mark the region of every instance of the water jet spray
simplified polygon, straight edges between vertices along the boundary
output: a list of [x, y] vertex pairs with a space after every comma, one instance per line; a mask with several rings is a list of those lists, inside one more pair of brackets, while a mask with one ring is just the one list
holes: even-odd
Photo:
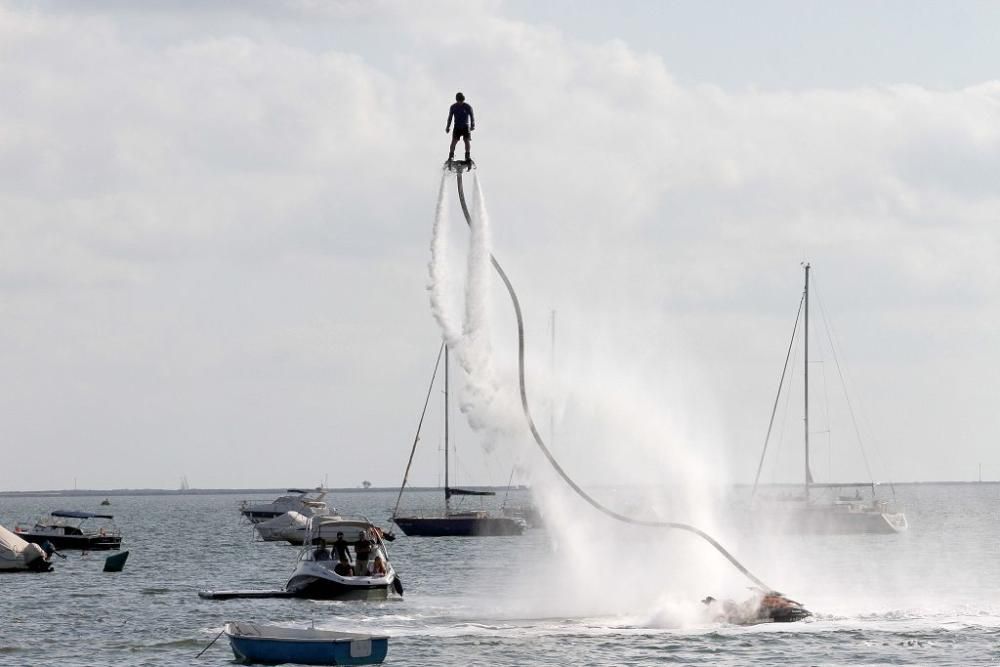
[[[737, 569], [763, 591], [769, 592], [774, 590], [751, 572], [714, 538], [695, 526], [679, 522], [639, 519], [622, 514], [607, 507], [594, 498], [578, 485], [559, 463], [545, 443], [534, 421], [529, 407], [525, 379], [525, 347], [524, 320], [518, 296], [509, 278], [491, 251], [490, 262], [506, 288], [514, 310], [517, 326], [518, 350], [518, 375], [521, 409], [535, 443], [555, 471], [570, 488], [582, 499], [599, 512], [620, 522], [640, 527], [674, 529], [693, 533], [711, 545]], [[458, 195], [463, 214], [469, 227], [473, 229], [472, 217], [466, 199], [463, 183], [463, 174], [471, 170], [472, 165], [464, 165], [454, 164], [450, 162], [445, 164], [445, 169], [456, 174]]]

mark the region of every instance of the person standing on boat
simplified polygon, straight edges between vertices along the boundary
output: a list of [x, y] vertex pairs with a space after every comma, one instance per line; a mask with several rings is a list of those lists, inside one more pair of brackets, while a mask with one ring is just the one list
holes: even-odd
[[336, 539], [333, 544], [333, 548], [337, 558], [340, 563], [349, 564], [349, 554], [348, 543], [344, 538], [343, 532], [337, 532]]
[[330, 555], [326, 547], [326, 542], [324, 539], [320, 539], [318, 543], [318, 547], [314, 550], [313, 557], [314, 561], [324, 561], [330, 559]]
[[358, 540], [355, 545], [355, 576], [367, 576], [368, 560], [370, 556], [372, 548], [372, 543], [368, 538], [366, 532], [362, 530], [359, 533]]

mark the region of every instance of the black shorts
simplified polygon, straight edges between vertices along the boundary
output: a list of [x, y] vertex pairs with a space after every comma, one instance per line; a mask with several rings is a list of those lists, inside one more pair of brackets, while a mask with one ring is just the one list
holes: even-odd
[[471, 140], [470, 131], [468, 127], [454, 127], [452, 135], [453, 140], [463, 139], [467, 140]]

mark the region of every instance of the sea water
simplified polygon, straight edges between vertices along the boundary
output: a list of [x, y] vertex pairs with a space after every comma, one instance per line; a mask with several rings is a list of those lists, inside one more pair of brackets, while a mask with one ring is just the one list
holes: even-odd
[[[405, 599], [380, 602], [342, 602], [295, 600], [201, 600], [199, 589], [280, 588], [291, 572], [298, 550], [289, 544], [254, 542], [251, 528], [239, 521], [237, 495], [112, 496], [110, 508], [99, 508], [97, 497], [0, 497], [0, 522], [7, 526], [56, 509], [107, 510], [114, 514], [131, 555], [123, 573], [102, 573], [104, 553], [70, 554], [52, 573], [0, 575], [3, 614], [0, 626], [0, 665], [231, 665], [233, 657], [224, 636], [196, 662], [194, 656], [218, 634], [227, 619], [390, 635], [389, 665], [745, 665], [994, 664], [1000, 662], [1000, 484], [901, 486], [895, 492], [907, 511], [911, 529], [899, 535], [777, 537], [744, 533], [734, 546], [751, 570], [816, 612], [808, 622], [739, 627], [715, 624], [684, 613], [700, 603], [663, 595], [632, 596], [650, 585], [653, 562], [619, 572], [615, 555], [624, 544], [616, 533], [595, 533], [590, 547], [607, 555], [606, 566], [567, 578], [566, 566], [579, 556], [552, 537], [560, 531], [530, 530], [522, 537], [468, 538], [399, 538], [390, 545], [391, 558], [405, 585]], [[344, 515], [364, 515], [385, 526], [396, 494], [385, 491], [358, 491], [330, 497]], [[439, 505], [441, 492], [413, 492], [403, 498], [409, 508]], [[601, 593], [578, 606], [573, 590], [583, 588]], [[622, 608], [622, 599], [659, 599], [658, 604]], [[578, 520], [586, 522], [591, 509], [580, 503]], [[674, 576], [685, 578], [684, 564], [673, 562]], [[527, 502], [527, 492], [516, 491], [512, 502]]]

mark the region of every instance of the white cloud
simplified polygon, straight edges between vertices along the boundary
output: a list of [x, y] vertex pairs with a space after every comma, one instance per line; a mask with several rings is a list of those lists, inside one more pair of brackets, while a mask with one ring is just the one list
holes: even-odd
[[[961, 455], [948, 469], [936, 459], [940, 438], [922, 435], [932, 424], [975, 421], [990, 426], [953, 444], [969, 461], [985, 455], [997, 429], [989, 401], [915, 380], [940, 371], [936, 346], [949, 341], [950, 382], [979, 381], [983, 397], [996, 397], [1000, 386], [976, 371], [1000, 362], [984, 334], [997, 324], [1000, 82], [955, 90], [931, 90], [914, 85], [836, 90], [730, 92], [710, 84], [681, 86], [659, 55], [634, 51], [624, 41], [590, 44], [554, 29], [501, 18], [494, 4], [427, 5], [418, 17], [395, 3], [267, 3], [258, 5], [160, 5], [155, 14], [99, 5], [0, 8], [0, 296], [5, 316], [0, 349], [15, 351], [2, 367], [18, 383], [4, 397], [5, 441], [27, 449], [23, 470], [0, 478], [3, 488], [59, 486], [44, 455], [83, 440], [107, 454], [145, 443], [161, 457], [155, 469], [74, 461], [87, 485], [170, 485], [185, 471], [196, 485], [299, 483], [316, 468], [305, 462], [282, 480], [232, 451], [268, 452], [275, 444], [325, 458], [332, 440], [372, 445], [344, 448], [346, 468], [378, 483], [395, 483], [405, 455], [437, 336], [423, 291], [438, 164], [445, 156], [444, 120], [450, 97], [461, 87], [477, 111], [474, 149], [491, 205], [496, 250], [526, 300], [532, 365], [547, 366], [547, 312], [558, 309], [566, 359], [665, 374], [637, 403], [670, 406], [651, 423], [698, 441], [700, 420], [716, 420], [707, 438], [729, 453], [734, 477], [749, 478], [798, 293], [798, 261], [811, 258], [874, 412], [912, 416], [905, 428], [879, 423], [890, 461], [919, 450], [900, 474], [921, 479], [962, 475]], [[512, 340], [492, 345], [509, 368]], [[506, 305], [497, 298], [498, 327], [508, 326]], [[651, 425], [632, 424], [645, 442]], [[584, 477], [600, 471], [575, 460]], [[596, 421], [614, 424], [616, 408]]]

